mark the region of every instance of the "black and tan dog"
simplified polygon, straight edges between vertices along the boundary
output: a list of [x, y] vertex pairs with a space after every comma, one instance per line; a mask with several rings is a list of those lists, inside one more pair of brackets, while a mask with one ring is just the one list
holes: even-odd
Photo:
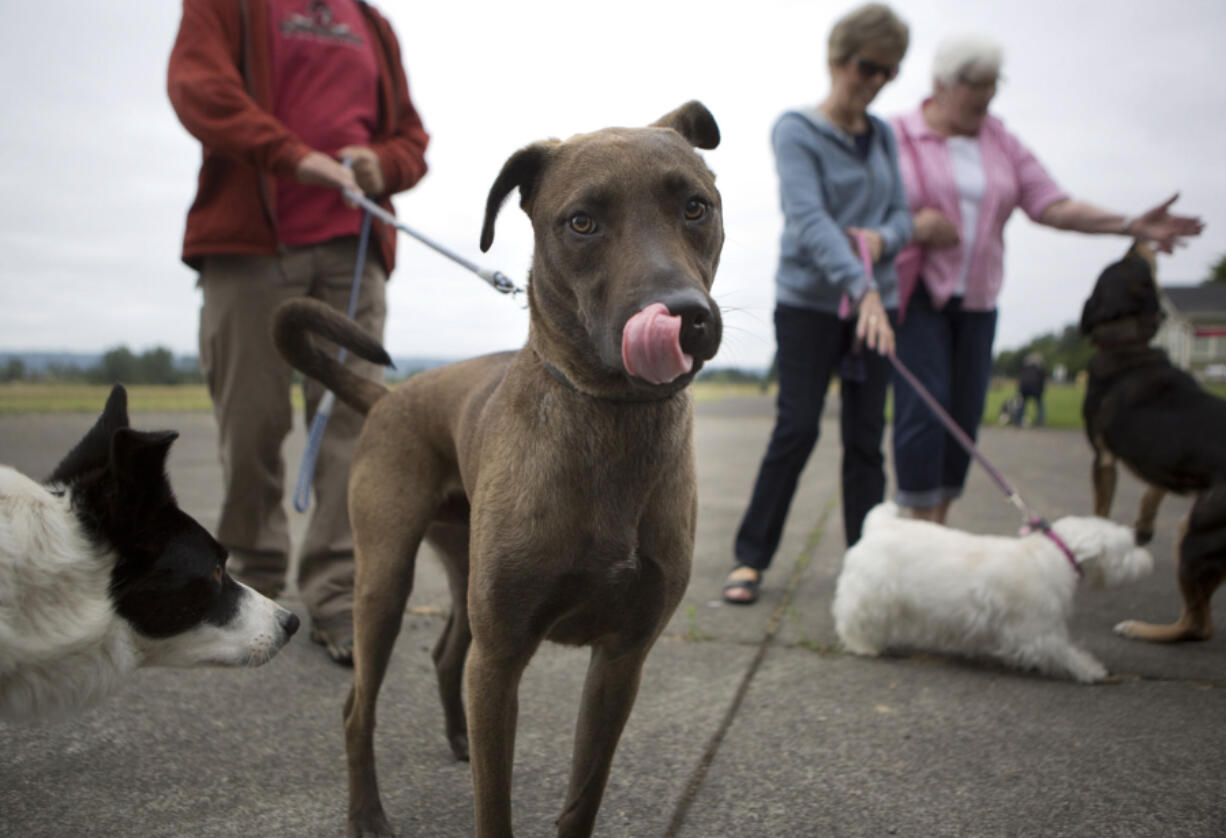
[[1129, 620], [1115, 627], [1119, 633], [1133, 638], [1161, 642], [1208, 639], [1212, 632], [1210, 597], [1226, 575], [1226, 401], [1205, 392], [1189, 374], [1171, 364], [1165, 352], [1148, 345], [1162, 320], [1152, 250], [1136, 243], [1122, 259], [1104, 269], [1083, 309], [1080, 329], [1095, 345], [1083, 407], [1084, 425], [1094, 452], [1093, 479], [1095, 515], [1108, 516], [1115, 489], [1117, 459], [1147, 484], [1135, 526], [1137, 542], [1146, 544], [1152, 537], [1157, 507], [1166, 492], [1197, 495], [1178, 538], [1178, 581], [1184, 604], [1182, 616], [1172, 625], [1156, 625]]
[[[693, 101], [644, 129], [614, 129], [531, 145], [510, 156], [488, 195], [481, 245], [488, 250], [500, 205], [516, 187], [536, 238], [529, 288], [530, 335], [519, 352], [486, 356], [417, 375], [393, 392], [353, 376], [308, 341], [315, 332], [371, 360], [387, 362], [381, 348], [332, 310], [305, 300], [289, 303], [278, 312], [275, 339], [295, 367], [322, 382], [367, 417], [351, 471], [349, 505], [356, 543], [355, 675], [345, 712], [350, 835], [391, 834], [378, 794], [373, 749], [376, 700], [412, 585], [415, 556], [424, 537], [447, 563], [454, 609], [434, 652], [450, 744], [457, 758], [467, 758], [470, 738], [477, 836], [511, 835], [511, 784], [519, 680], [543, 640], [592, 647], [577, 727], [569, 789], [556, 831], [563, 836], [590, 835], [618, 741], [635, 699], [645, 657], [683, 596], [690, 573], [697, 511], [689, 382], [721, 343], [721, 314], [709, 295], [724, 238], [720, 198], [711, 172], [693, 149], [716, 147], [719, 131], [707, 108]], [[468, 676], [467, 729], [461, 701], [461, 675]]]

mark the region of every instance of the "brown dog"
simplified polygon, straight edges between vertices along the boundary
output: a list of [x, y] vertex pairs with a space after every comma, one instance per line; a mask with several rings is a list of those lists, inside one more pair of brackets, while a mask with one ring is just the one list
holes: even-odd
[[1088, 439], [1095, 453], [1092, 478], [1095, 515], [1108, 516], [1116, 484], [1117, 460], [1147, 483], [1135, 526], [1136, 540], [1143, 544], [1152, 538], [1157, 508], [1166, 492], [1196, 493], [1196, 499], [1178, 535], [1178, 580], [1185, 607], [1179, 620], [1167, 626], [1127, 620], [1116, 627], [1117, 632], [1133, 638], [1159, 642], [1207, 639], [1212, 633], [1210, 598], [1226, 575], [1226, 402], [1204, 391], [1189, 374], [1171, 364], [1165, 352], [1149, 345], [1161, 318], [1152, 251], [1138, 243], [1120, 260], [1104, 269], [1082, 311], [1081, 330], [1096, 346], [1088, 367], [1089, 379], [1082, 411]]
[[[376, 699], [410, 594], [417, 548], [425, 537], [446, 561], [454, 611], [434, 651], [449, 740], [456, 758], [466, 759], [471, 738], [476, 834], [482, 838], [511, 835], [511, 787], [518, 684], [525, 667], [543, 639], [593, 648], [576, 733], [569, 791], [557, 828], [561, 837], [591, 834], [616, 746], [636, 696], [644, 659], [684, 594], [691, 568], [696, 512], [690, 380], [720, 346], [721, 314], [709, 295], [723, 241], [721, 204], [714, 177], [692, 147], [715, 148], [719, 131], [707, 108], [693, 101], [645, 129], [613, 129], [528, 146], [509, 158], [489, 193], [480, 245], [488, 250], [500, 205], [515, 187], [534, 227], [535, 247], [529, 286], [530, 335], [519, 352], [485, 356], [417, 375], [393, 392], [355, 377], [308, 341], [307, 332], [315, 332], [373, 361], [388, 361], [381, 348], [335, 311], [307, 300], [291, 301], [277, 313], [277, 344], [288, 360], [367, 416], [351, 472], [349, 502], [356, 552], [354, 683], [345, 708], [350, 835], [391, 835], [378, 793], [373, 750]], [[461, 701], [461, 679], [468, 680], [467, 729]]]

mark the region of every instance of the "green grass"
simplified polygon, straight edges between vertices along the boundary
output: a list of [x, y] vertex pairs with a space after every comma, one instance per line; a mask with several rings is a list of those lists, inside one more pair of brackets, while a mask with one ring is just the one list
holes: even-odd
[[[100, 413], [110, 391], [110, 386], [76, 383], [14, 382], [0, 385], [0, 413], [81, 412]], [[129, 407], [133, 410], [166, 411], [208, 411], [211, 406], [205, 386], [199, 385], [165, 386], [137, 386], [127, 387]]]
[[[111, 389], [109, 385], [57, 382], [12, 382], [0, 384], [0, 414], [60, 412], [100, 412]], [[129, 406], [132, 411], [175, 412], [208, 412], [213, 410], [205, 385], [186, 384], [170, 386], [137, 385], [127, 386]], [[735, 396], [760, 396], [762, 392], [756, 383], [713, 383], [699, 382], [693, 386], [697, 401], [714, 401]], [[301, 390], [295, 386], [293, 393], [295, 408], [301, 408]]]
[[[0, 414], [36, 413], [73, 411], [91, 413], [100, 412], [110, 390], [110, 386], [74, 383], [14, 382], [0, 384]], [[129, 407], [134, 411], [175, 412], [211, 412], [211, 403], [204, 385], [184, 385], [166, 386], [137, 385], [128, 387]], [[1065, 429], [1082, 428], [1081, 411], [1084, 387], [1076, 383], [1048, 385], [1044, 397], [1047, 416], [1047, 427]], [[735, 397], [753, 397], [774, 400], [776, 390], [773, 385], [765, 392], [755, 383], [731, 383], [698, 381], [693, 386], [696, 402], [708, 402]], [[984, 425], [995, 427], [1001, 404], [1016, 392], [1016, 383], [1007, 379], [994, 379], [988, 391], [983, 420]], [[1221, 397], [1226, 397], [1226, 385], [1213, 385], [1205, 389]], [[301, 408], [301, 390], [295, 386], [293, 393], [295, 408]], [[887, 402], [887, 417], [892, 413], [892, 400]]]
[[[15, 382], [0, 384], [0, 414], [59, 412], [100, 412], [110, 390], [110, 386], [77, 383]], [[204, 385], [179, 385], [169, 386], [135, 385], [127, 387], [130, 410], [136, 411], [167, 412], [208, 412], [213, 408]], [[1046, 396], [1049, 427], [1080, 427], [1081, 388], [1070, 385], [1049, 387]], [[700, 382], [693, 385], [696, 402], [711, 402], [734, 397], [774, 399], [774, 386], [764, 393], [757, 383]], [[1016, 390], [1013, 382], [994, 382], [989, 394], [984, 420], [985, 424], [995, 424], [1000, 404]], [[300, 406], [300, 389], [294, 388], [295, 406]]]
[[[111, 389], [109, 385], [55, 382], [13, 382], [0, 384], [0, 414], [63, 412], [100, 413]], [[212, 407], [205, 385], [176, 385], [170, 386], [134, 385], [127, 387], [129, 409], [133, 411], [172, 412], [210, 412]], [[295, 387], [294, 395], [295, 405], [301, 403], [300, 391]]]

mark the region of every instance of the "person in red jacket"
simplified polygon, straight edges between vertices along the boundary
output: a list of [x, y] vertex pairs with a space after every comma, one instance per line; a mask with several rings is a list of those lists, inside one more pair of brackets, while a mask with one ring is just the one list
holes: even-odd
[[[272, 598], [284, 590], [290, 554], [289, 526], [283, 504], [285, 467], [280, 449], [292, 426], [291, 369], [276, 352], [270, 333], [271, 312], [287, 297], [311, 296], [346, 311], [354, 276], [362, 212], [347, 205], [340, 190], [356, 187], [391, 212], [390, 195], [413, 187], [425, 173], [428, 136], [411, 100], [397, 40], [388, 22], [363, 0], [184, 0], [180, 27], [168, 64], [168, 94], [178, 118], [203, 147], [196, 198], [188, 211], [182, 259], [198, 273], [203, 296], [199, 335], [200, 357], [218, 423], [225, 492], [216, 535], [229, 551], [233, 575]], [[316, 502], [298, 558], [297, 586], [313, 623], [311, 635], [340, 664], [352, 662], [353, 546], [346, 501], [349, 464], [362, 419], [340, 403], [334, 409], [319, 454], [313, 485]], [[395, 264], [395, 229], [374, 224], [355, 317], [367, 331], [381, 338], [385, 319], [385, 283]], [[324, 394], [317, 383], [306, 383], [307, 424]], [[349, 356], [346, 364], [377, 380], [382, 370]]]

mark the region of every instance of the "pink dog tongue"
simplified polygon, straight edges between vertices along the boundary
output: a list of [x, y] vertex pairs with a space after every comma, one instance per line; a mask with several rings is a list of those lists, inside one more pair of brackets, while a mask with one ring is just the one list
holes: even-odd
[[693, 366], [693, 358], [682, 351], [679, 338], [682, 324], [682, 317], [670, 315], [666, 306], [661, 303], [653, 303], [631, 317], [624, 327], [622, 345], [622, 359], [627, 372], [654, 384], [661, 384], [669, 382], [691, 370]]

